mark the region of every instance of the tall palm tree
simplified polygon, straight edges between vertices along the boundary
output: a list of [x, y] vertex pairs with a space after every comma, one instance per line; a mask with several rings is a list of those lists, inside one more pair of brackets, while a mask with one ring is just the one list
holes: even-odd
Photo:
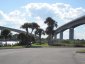
[[41, 36], [42, 34], [45, 35], [45, 33], [43, 29], [39, 28], [35, 31], [35, 35], [39, 35], [40, 45], [41, 43]]
[[57, 26], [57, 22], [50, 17], [46, 18], [46, 20], [47, 21], [43, 22], [49, 26], [45, 29], [47, 30], [45, 31], [49, 38], [48, 41], [49, 46], [51, 43], [52, 45], [52, 41], [54, 34], [55, 30], [54, 29], [55, 26], [57, 29], [58, 24]]
[[31, 23], [25, 23], [20, 27], [26, 30], [27, 36], [29, 32], [28, 29], [29, 28], [31, 28]]
[[45, 22], [43, 22], [49, 26], [51, 26], [51, 28], [52, 28], [56, 27], [57, 29], [58, 24], [57, 26], [57, 22], [50, 17], [49, 17], [45, 19], [47, 20]]

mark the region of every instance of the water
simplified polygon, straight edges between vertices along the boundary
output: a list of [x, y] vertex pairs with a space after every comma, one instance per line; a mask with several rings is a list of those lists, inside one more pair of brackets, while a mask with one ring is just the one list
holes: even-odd
[[[7, 41], [7, 45], [8, 44], [12, 45], [13, 44], [20, 42], [18, 41]], [[6, 44], [6, 43], [5, 41], [0, 41], [0, 45]]]

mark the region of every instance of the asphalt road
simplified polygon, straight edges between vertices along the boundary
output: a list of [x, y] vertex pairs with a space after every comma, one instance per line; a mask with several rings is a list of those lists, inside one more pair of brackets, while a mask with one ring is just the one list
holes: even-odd
[[82, 49], [80, 48], [25, 48], [23, 49], [12, 49], [0, 50], [0, 64], [85, 64], [85, 54], [83, 53], [84, 54], [76, 53], [76, 50]]

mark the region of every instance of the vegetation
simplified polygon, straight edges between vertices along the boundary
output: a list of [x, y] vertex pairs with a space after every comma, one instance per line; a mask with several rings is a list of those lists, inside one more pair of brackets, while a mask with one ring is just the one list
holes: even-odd
[[[47, 27], [45, 31], [44, 30], [43, 28], [42, 30], [38, 24], [33, 22], [34, 23], [25, 23], [20, 27], [26, 30], [26, 32], [25, 33], [21, 33], [12, 35], [11, 31], [8, 29], [3, 29], [1, 32], [0, 39], [2, 39], [6, 41], [7, 39], [14, 39], [19, 40], [19, 43], [16, 44], [12, 46], [11, 45], [7, 45], [7, 43], [7, 41], [5, 46], [4, 44], [4, 46], [8, 47], [23, 46], [28, 47], [33, 46], [31, 47], [37, 46], [35, 47], [39, 46], [37, 47], [41, 46], [40, 47], [51, 45], [56, 46], [62, 46], [77, 47], [85, 47], [85, 41], [83, 40], [55, 40], [53, 39], [55, 31], [56, 30], [58, 25], [57, 26], [57, 22], [50, 17], [47, 17], [44, 23], [47, 24]], [[44, 39], [40, 37], [43, 35], [45, 35], [45, 32], [48, 36], [48, 37]], [[43, 42], [47, 42], [48, 39], [48, 45], [47, 43], [43, 43]], [[28, 30], [31, 29], [31, 32]]]
[[35, 31], [35, 36], [38, 35], [40, 44], [41, 44], [41, 35], [45, 35], [45, 33], [43, 29], [39, 28]]
[[[62, 40], [64, 41], [60, 41], [55, 43], [51, 46], [50, 46], [46, 43], [43, 43], [39, 44], [38, 42], [34, 43], [32, 43], [31, 47], [33, 48], [42, 47], [85, 47], [85, 41], [80, 41], [76, 40], [72, 41], [68, 40]], [[8, 45], [4, 47], [2, 45], [0, 48], [12, 48], [15, 47], [13, 48], [19, 47], [17, 48], [21, 47], [19, 48], [28, 47], [30, 46], [25, 46], [28, 45], [24, 42], [23, 41], [21, 45], [21, 43], [17, 43], [13, 45]], [[81, 51], [82, 50], [78, 51], [76, 52], [83, 52], [85, 50]], [[22, 45], [23, 43], [24, 45]]]
[[[30, 45], [30, 47], [32, 42], [34, 42], [35, 40], [34, 36], [32, 35], [32, 33], [34, 29], [38, 29], [39, 25], [37, 23], [24, 23], [21, 27], [22, 28], [26, 30], [26, 34], [24, 33], [19, 34], [18, 38], [20, 39], [20, 43], [23, 43], [23, 44], [28, 46]], [[31, 28], [32, 29], [31, 34], [29, 33], [28, 28]], [[23, 42], [24, 42], [24, 43]]]
[[[8, 29], [3, 29], [1, 32], [1, 36], [6, 42], [6, 39], [11, 39], [11, 37], [12, 35], [10, 30]], [[6, 44], [7, 46], [7, 41]]]
[[59, 40], [55, 41], [56, 42], [52, 45], [55, 46], [59, 46], [72, 47], [85, 47], [85, 41], [83, 40]]
[[78, 53], [85, 53], [85, 49], [83, 50], [75, 51]]
[[24, 48], [23, 46], [2, 46], [4, 47], [0, 47], [0, 49], [13, 49]]
[[36, 43], [32, 44], [32, 47], [48, 47], [48, 44], [46, 43], [38, 44], [40, 43]]
[[52, 42], [54, 35], [55, 32], [54, 27], [58, 28], [57, 27], [57, 22], [50, 17], [48, 17], [44, 23], [45, 23], [49, 26], [45, 29], [47, 30], [45, 31], [48, 36], [48, 44], [51, 45], [53, 44], [53, 40]]
[[31, 23], [25, 23], [20, 27], [26, 30], [26, 31], [27, 36], [29, 32], [28, 29], [29, 28], [31, 27]]
[[33, 35], [26, 35], [25, 33], [21, 33], [18, 35], [18, 39], [21, 41], [19, 41], [19, 45], [26, 45], [27, 47], [32, 45], [30, 44], [33, 42], [35, 42], [35, 37], [34, 39]]
[[32, 35], [33, 30], [38, 28], [40, 26], [36, 23], [25, 23], [20, 27], [26, 30], [27, 34], [29, 33], [28, 28], [31, 28], [32, 29], [31, 33]]
[[35, 28], [37, 30], [40, 26], [36, 23], [31, 23], [31, 30], [32, 28], [31, 35], [33, 31]]

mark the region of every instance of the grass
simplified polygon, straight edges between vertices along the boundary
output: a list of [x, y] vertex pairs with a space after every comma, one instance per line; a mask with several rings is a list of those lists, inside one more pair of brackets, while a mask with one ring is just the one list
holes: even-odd
[[[78, 40], [71, 40], [73, 41], [69, 40], [61, 40], [57, 41], [51, 46], [48, 45], [48, 43], [44, 43], [40, 44], [41, 43], [37, 43], [31, 44], [33, 45], [29, 48], [38, 48], [49, 47], [85, 47], [85, 41], [81, 40], [82, 41]], [[0, 49], [11, 49], [24, 48], [28, 48], [30, 47], [28, 46], [21, 46], [16, 45], [12, 46], [8, 46], [0, 47]], [[76, 52], [85, 53], [85, 50], [80, 50], [82, 51], [78, 51]]]
[[46, 43], [38, 44], [40, 43], [35, 43], [34, 45], [33, 43], [31, 47], [21, 46], [16, 46], [18, 45], [14, 46], [4, 46], [0, 47], [0, 49], [13, 49], [26, 48], [37, 48], [48, 47], [48, 44]]
[[48, 47], [48, 44], [46, 43], [38, 44], [40, 43], [34, 43], [36, 44], [32, 44], [32, 46], [41, 47]]
[[23, 48], [25, 47], [19, 46], [6, 46], [4, 47], [0, 47], [0, 49], [14, 49]]
[[78, 53], [85, 53], [85, 50], [80, 50], [78, 51], [76, 52]]

